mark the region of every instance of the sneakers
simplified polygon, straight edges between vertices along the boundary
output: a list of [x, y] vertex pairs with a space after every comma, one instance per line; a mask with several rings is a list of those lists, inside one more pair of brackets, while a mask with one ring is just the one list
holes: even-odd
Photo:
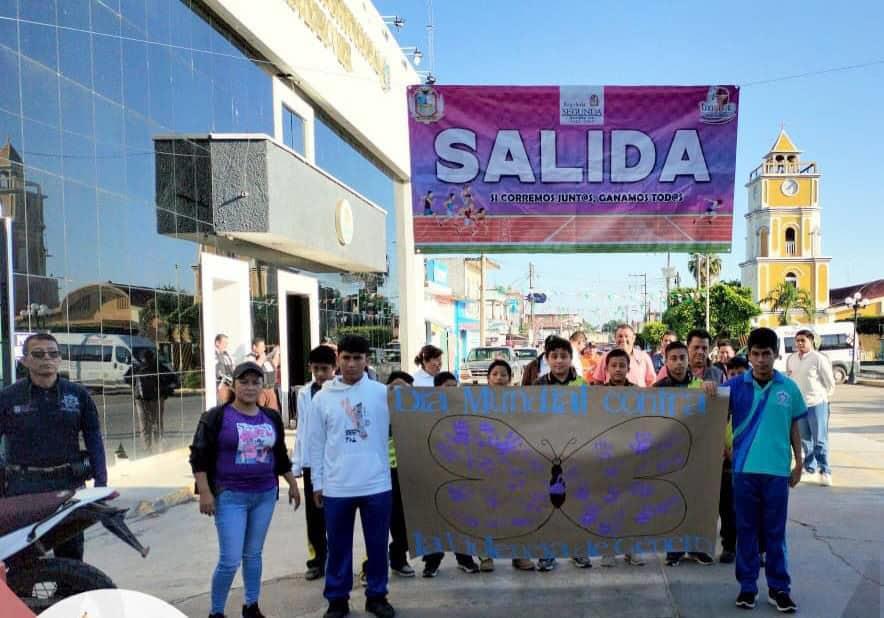
[[307, 569], [305, 573], [305, 578], [307, 581], [311, 581], [319, 579], [324, 577], [324, 569], [321, 567], [315, 566]]
[[464, 572], [470, 574], [475, 574], [480, 572], [480, 568], [472, 558], [471, 556], [469, 559], [462, 562], [458, 562], [458, 568]]
[[735, 559], [735, 552], [731, 551], [723, 550], [719, 558], [719, 562], [723, 564], [730, 564], [734, 563]]
[[677, 552], [669, 552], [666, 554], [666, 558], [665, 562], [666, 566], [674, 567], [679, 565], [684, 554]]
[[601, 566], [607, 568], [616, 567], [616, 556], [612, 555], [603, 555], [601, 561]]
[[343, 618], [349, 615], [349, 604], [347, 599], [339, 599], [337, 600], [331, 600], [328, 608], [324, 615], [324, 618]]
[[493, 572], [495, 569], [495, 567], [493, 559], [489, 557], [480, 558], [479, 570], [482, 572]]
[[590, 558], [580, 557], [572, 557], [571, 560], [572, 564], [577, 568], [584, 569], [591, 568], [592, 564]]
[[780, 613], [793, 613], [797, 610], [797, 606], [790, 596], [788, 592], [783, 591], [769, 590], [768, 602], [775, 607]]
[[367, 598], [365, 605], [365, 611], [379, 618], [393, 618], [396, 614], [395, 609], [390, 604], [385, 597], [378, 597], [374, 598]]
[[833, 483], [832, 482], [832, 478], [831, 473], [826, 472], [822, 472], [820, 476], [820, 483], [822, 486], [831, 487]]
[[624, 559], [627, 565], [634, 566], [643, 566], [647, 563], [639, 557], [632, 554], [624, 554]]
[[266, 618], [260, 610], [257, 603], [254, 603], [250, 605], [243, 605], [242, 610], [242, 618]]
[[541, 572], [548, 572], [553, 570], [557, 567], [557, 562], [555, 558], [540, 558], [537, 562], [537, 570]]
[[416, 573], [414, 569], [407, 563], [400, 566], [391, 566], [391, 570], [399, 576], [409, 578], [415, 577]]
[[211, 613], [208, 618], [225, 618], [225, 615], [221, 613]]
[[709, 554], [698, 552], [692, 552], [687, 554], [687, 557], [695, 561], [699, 564], [704, 566], [708, 566], [714, 564], [714, 560]]
[[513, 568], [523, 571], [534, 571], [536, 567], [533, 561], [529, 559], [521, 558], [511, 560]]
[[433, 578], [437, 576], [439, 569], [439, 565], [435, 564], [425, 563], [425, 565], [422, 573], [422, 577], [427, 578]]
[[740, 592], [737, 598], [735, 603], [736, 607], [743, 609], [754, 609], [756, 606], [756, 602], [757, 594], [749, 592]]

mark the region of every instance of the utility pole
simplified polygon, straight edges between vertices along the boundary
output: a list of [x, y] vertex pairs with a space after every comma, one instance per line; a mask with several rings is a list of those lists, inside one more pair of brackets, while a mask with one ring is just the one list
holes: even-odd
[[710, 254], [705, 254], [705, 268], [706, 290], [706, 296], [705, 301], [706, 305], [705, 310], [705, 327], [707, 332], [709, 332], [710, 324]]
[[629, 277], [642, 278], [643, 282], [642, 287], [643, 302], [642, 300], [643, 322], [646, 323], [649, 321], [650, 313], [650, 309], [648, 297], [647, 282], [647, 273], [641, 273], [637, 274], [630, 274]]
[[666, 285], [666, 295], [665, 299], [666, 303], [666, 309], [669, 310], [670, 284], [671, 280], [674, 278], [676, 273], [674, 268], [671, 267], [671, 254], [667, 251], [667, 260], [666, 267], [662, 268], [663, 275], [665, 279]]
[[480, 254], [480, 302], [479, 314], [480, 326], [480, 346], [486, 346], [486, 316], [485, 299], [486, 277], [486, 259], [484, 254]]
[[529, 345], [534, 346], [535, 344], [535, 321], [534, 317], [535, 313], [534, 282], [534, 267], [533, 262], [529, 262], [529, 286], [530, 308], [530, 318], [529, 341]]

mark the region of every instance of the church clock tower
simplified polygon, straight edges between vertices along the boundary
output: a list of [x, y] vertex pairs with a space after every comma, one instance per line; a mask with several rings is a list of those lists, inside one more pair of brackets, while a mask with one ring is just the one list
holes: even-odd
[[[831, 258], [822, 256], [819, 193], [820, 174], [815, 162], [801, 161], [801, 153], [783, 128], [760, 166], [751, 173], [747, 184], [748, 196], [746, 251], [747, 260], [740, 264], [743, 285], [750, 287], [757, 302], [767, 297], [777, 285], [784, 282], [807, 292], [815, 300], [816, 312], [813, 322], [827, 321], [826, 310], [829, 299], [829, 265]], [[756, 319], [759, 326], [775, 326], [779, 324], [779, 312], [772, 312], [769, 303], [761, 303], [762, 314]], [[790, 322], [808, 322], [808, 316], [802, 311], [792, 310], [790, 314]]]

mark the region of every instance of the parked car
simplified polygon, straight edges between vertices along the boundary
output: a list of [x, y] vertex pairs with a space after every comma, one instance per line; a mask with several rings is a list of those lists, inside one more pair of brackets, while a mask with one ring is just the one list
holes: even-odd
[[[853, 323], [849, 322], [838, 322], [828, 324], [785, 326], [775, 328], [780, 340], [780, 348], [775, 367], [778, 371], [786, 371], [786, 359], [791, 353], [796, 351], [795, 344], [795, 333], [799, 330], [806, 328], [814, 332], [816, 349], [830, 360], [835, 380], [838, 384], [845, 382], [849, 374], [851, 364], [853, 360], [853, 347], [858, 345]], [[857, 374], [859, 371], [860, 353], [857, 346], [855, 358]]]
[[505, 360], [513, 370], [513, 383], [518, 384], [521, 380], [523, 369], [513, 348], [502, 346], [484, 346], [471, 349], [460, 372], [461, 384], [487, 384], [488, 367], [494, 360], [499, 358]]
[[523, 370], [527, 365], [537, 357], [539, 353], [537, 349], [532, 347], [517, 347], [513, 349], [516, 356], [516, 360]]

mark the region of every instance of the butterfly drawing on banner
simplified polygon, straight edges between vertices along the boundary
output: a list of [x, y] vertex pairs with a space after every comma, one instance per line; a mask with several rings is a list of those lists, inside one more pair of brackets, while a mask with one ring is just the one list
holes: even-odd
[[599, 537], [614, 538], [662, 535], [676, 529], [684, 520], [688, 511], [685, 496], [677, 485], [664, 477], [683, 468], [687, 463], [691, 448], [691, 435], [686, 426], [674, 418], [656, 417], [626, 420], [577, 445], [579, 438], [573, 437], [557, 451], [545, 438], [536, 447], [505, 421], [467, 415], [452, 415], [440, 419], [430, 432], [428, 440], [431, 455], [440, 466], [458, 478], [442, 483], [435, 492], [436, 511], [455, 530], [474, 537], [508, 540], [532, 533], [545, 526], [558, 512], [579, 528]]

